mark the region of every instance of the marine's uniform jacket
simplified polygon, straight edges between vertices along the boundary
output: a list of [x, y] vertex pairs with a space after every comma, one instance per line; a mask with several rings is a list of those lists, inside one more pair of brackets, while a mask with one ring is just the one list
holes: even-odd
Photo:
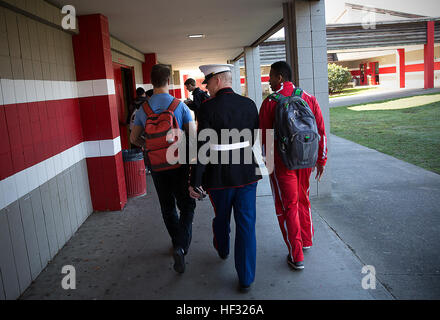
[[[198, 142], [198, 150], [204, 145], [209, 142], [211, 148], [205, 154], [215, 156], [218, 160], [218, 164], [209, 163], [206, 165], [201, 164], [199, 159], [196, 165], [191, 166], [190, 181], [191, 186], [196, 187], [202, 186], [207, 190], [219, 189], [242, 186], [256, 182], [261, 178], [255, 158], [252, 152], [252, 148], [255, 138], [256, 131], [259, 127], [259, 120], [257, 107], [254, 102], [250, 99], [237, 94], [230, 88], [223, 88], [217, 92], [216, 96], [202, 103], [199, 113], [198, 133], [205, 129], [213, 129], [217, 133], [218, 141], [211, 141], [210, 138]], [[222, 141], [221, 134], [222, 129], [235, 129], [242, 133], [244, 129], [253, 134], [247, 139], [242, 135], [236, 141], [229, 137], [229, 142]], [[231, 151], [219, 151], [211, 146], [219, 148], [226, 146], [241, 144], [246, 145], [249, 140], [249, 146]], [[240, 162], [237, 164], [232, 164], [234, 151], [236, 154], [240, 153]], [[228, 159], [229, 164], [220, 164], [221, 159]], [[224, 153], [228, 153], [227, 157]]]
[[188, 103], [187, 106], [194, 112], [196, 119], [198, 119], [198, 115], [201, 104], [206, 100], [209, 99], [209, 95], [204, 91], [197, 87], [192, 93], [193, 97], [193, 101]]

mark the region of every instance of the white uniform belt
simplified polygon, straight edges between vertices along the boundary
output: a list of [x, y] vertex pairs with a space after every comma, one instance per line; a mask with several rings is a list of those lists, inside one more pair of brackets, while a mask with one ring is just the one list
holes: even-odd
[[210, 149], [216, 151], [227, 151], [244, 148], [250, 146], [249, 140], [244, 142], [237, 143], [231, 144], [212, 144], [210, 145]]

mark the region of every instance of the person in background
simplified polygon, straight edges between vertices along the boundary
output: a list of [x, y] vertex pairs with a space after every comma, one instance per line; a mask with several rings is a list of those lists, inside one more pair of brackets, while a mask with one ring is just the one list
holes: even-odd
[[128, 123], [129, 123], [130, 133], [133, 128], [136, 115], [137, 112], [142, 106], [153, 94], [153, 89], [146, 91], [141, 87], [138, 87], [136, 91], [137, 96], [136, 98], [130, 107], [129, 112], [130, 113], [131, 112]]
[[[136, 115], [136, 113], [142, 106], [147, 100], [148, 98], [145, 91], [142, 87], [138, 87], [136, 90], [136, 97], [134, 101], [129, 105], [127, 117], [126, 121], [126, 125], [128, 125], [130, 134], [133, 128]], [[135, 149], [139, 147], [138, 146], [132, 143], [131, 144], [131, 149]]]
[[206, 92], [202, 90], [196, 86], [196, 82], [194, 79], [190, 78], [186, 80], [184, 84], [187, 90], [192, 93], [193, 96], [193, 100], [186, 100], [185, 102], [192, 111], [193, 111], [195, 115], [195, 119], [197, 122], [198, 114], [201, 105], [204, 101], [209, 99], [210, 97], [207, 92]]
[[[153, 94], [153, 89], [151, 89], [145, 92], [143, 88], [139, 87], [137, 90], [137, 94], [138, 96], [134, 102], [133, 104], [133, 108], [131, 109], [134, 109], [130, 118], [129, 126], [130, 134], [132, 130], [133, 129], [136, 116], [136, 114], [141, 107], [142, 107], [144, 103], [150, 99]], [[149, 174], [151, 173], [151, 169], [148, 163], [148, 161], [146, 161], [146, 155], [144, 151], [144, 161], [146, 169], [146, 173]], [[131, 149], [139, 149], [139, 147], [135, 144], [131, 143]], [[139, 94], [141, 94], [140, 96], [139, 98]]]
[[152, 89], [150, 89], [146, 91], [146, 94], [147, 98], [152, 98], [150, 97], [154, 94], [154, 90]]

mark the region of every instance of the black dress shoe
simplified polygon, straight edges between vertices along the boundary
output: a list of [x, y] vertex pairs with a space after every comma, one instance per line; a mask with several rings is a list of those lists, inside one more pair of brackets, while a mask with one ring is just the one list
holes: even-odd
[[245, 286], [241, 284], [239, 284], [239, 292], [244, 293], [248, 293], [250, 291], [251, 287], [251, 285]]
[[218, 253], [219, 256], [222, 260], [226, 260], [228, 258], [229, 254], [222, 254]]
[[175, 248], [173, 254], [174, 261], [174, 265], [173, 267], [176, 272], [180, 273], [184, 273], [185, 269], [185, 265], [184, 252], [182, 248]]

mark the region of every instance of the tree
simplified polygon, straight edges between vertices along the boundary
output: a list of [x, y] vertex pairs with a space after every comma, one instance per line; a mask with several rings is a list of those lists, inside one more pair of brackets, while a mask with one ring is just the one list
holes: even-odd
[[348, 83], [352, 81], [352, 76], [348, 68], [332, 63], [328, 65], [328, 80], [329, 92], [330, 94], [335, 93], [341, 92]]

